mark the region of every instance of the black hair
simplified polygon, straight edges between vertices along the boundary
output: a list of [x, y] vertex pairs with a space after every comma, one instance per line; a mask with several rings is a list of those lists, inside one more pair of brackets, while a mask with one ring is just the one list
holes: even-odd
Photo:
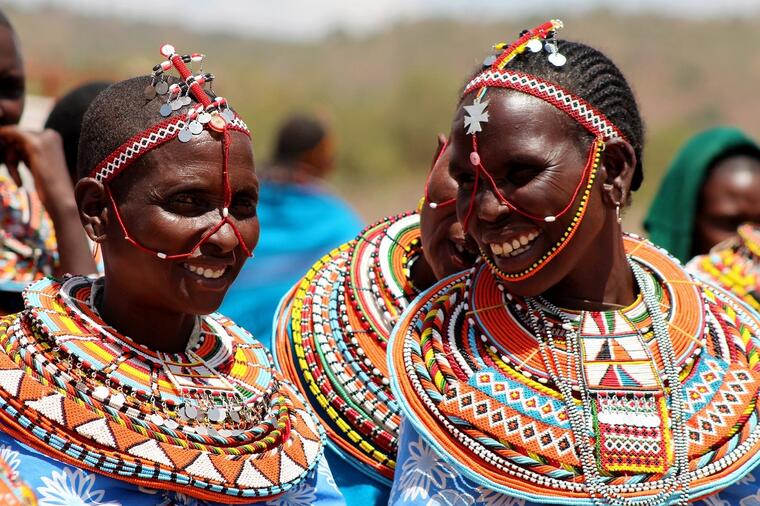
[[[167, 95], [146, 98], [145, 92], [153, 79], [149, 76], [140, 76], [116, 83], [103, 90], [92, 102], [83, 117], [78, 148], [77, 165], [78, 179], [87, 177], [94, 168], [117, 148], [131, 137], [166, 119], [158, 112], [167, 99]], [[195, 101], [172, 112], [173, 116], [186, 114], [189, 108], [195, 105]], [[173, 76], [166, 76], [166, 82], [170, 85], [181, 81]], [[215, 95], [207, 89], [208, 96], [213, 99]]]
[[711, 161], [704, 178], [704, 181], [706, 181], [715, 168], [725, 160], [736, 157], [748, 157], [760, 161], [760, 149], [753, 145], [740, 145], [722, 152]]
[[280, 162], [285, 163], [295, 161], [304, 154], [318, 146], [327, 135], [327, 131], [324, 125], [314, 117], [298, 114], [290, 117], [284, 121], [279, 130], [276, 139], [273, 157], [275, 163]]
[[87, 109], [100, 92], [106, 89], [112, 83], [106, 82], [90, 82], [75, 88], [59, 100], [50, 113], [44, 126], [58, 132], [62, 138], [66, 162], [72, 181], [77, 182], [77, 154], [81, 129], [84, 115]]
[[[638, 190], [643, 180], [642, 154], [644, 139], [644, 127], [634, 95], [629, 85], [619, 68], [603, 53], [591, 47], [581, 43], [563, 40], [557, 40], [559, 52], [568, 59], [562, 67], [556, 67], [548, 61], [547, 52], [541, 51], [534, 53], [527, 51], [518, 55], [506, 65], [506, 69], [528, 73], [560, 86], [575, 95], [581, 97], [606, 116], [618, 129], [633, 147], [637, 161], [631, 185], [631, 191]], [[482, 66], [476, 73], [483, 71]]]

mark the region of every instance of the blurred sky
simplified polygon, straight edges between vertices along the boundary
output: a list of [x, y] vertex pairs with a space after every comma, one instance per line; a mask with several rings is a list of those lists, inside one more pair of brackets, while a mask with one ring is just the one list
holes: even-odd
[[651, 13], [682, 17], [708, 17], [741, 16], [760, 13], [760, 1], [755, 0], [531, 0], [260, 0], [2, 0], [0, 3], [26, 9], [62, 8], [97, 16], [113, 16], [144, 21], [155, 20], [159, 22], [173, 21], [197, 30], [230, 31], [245, 35], [283, 39], [311, 39], [338, 30], [354, 34], [362, 34], [378, 30], [396, 22], [417, 20], [434, 17], [458, 17], [493, 20], [538, 14], [556, 17], [575, 15], [594, 8], [606, 8], [614, 12]]

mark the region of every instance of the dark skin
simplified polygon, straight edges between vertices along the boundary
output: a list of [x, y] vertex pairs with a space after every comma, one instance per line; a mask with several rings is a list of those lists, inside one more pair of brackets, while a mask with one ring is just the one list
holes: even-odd
[[760, 223], [760, 160], [750, 156], [742, 155], [727, 158], [719, 162], [710, 170], [709, 175], [702, 188], [695, 222], [693, 246], [693, 255], [706, 254], [715, 245], [736, 236], [738, 226], [746, 222]]
[[[447, 276], [471, 267], [475, 260], [474, 246], [470, 244], [456, 215], [456, 206], [452, 204], [439, 206], [435, 208], [430, 207], [429, 203], [444, 203], [457, 197], [457, 183], [449, 176], [448, 168], [452, 150], [450, 144], [437, 159], [430, 172], [427, 193], [429, 202], [425, 202], [420, 212], [421, 239], [425, 262], [418, 262], [412, 272], [414, 282], [416, 287], [425, 288], [431, 286], [434, 282]], [[444, 135], [438, 135], [438, 153], [446, 142]]]
[[17, 186], [23, 186], [18, 171], [18, 163], [23, 162], [32, 174], [38, 196], [53, 222], [61, 262], [54, 274], [61, 275], [68, 272], [88, 274], [96, 272], [96, 268], [84, 233], [80, 225], [71, 181], [68, 176], [61, 138], [55, 131], [47, 129], [41, 132], [33, 132], [22, 130], [17, 126], [24, 108], [25, 78], [22, 61], [15, 34], [9, 27], [0, 26], [0, 159], [4, 162]]
[[[490, 119], [478, 135], [480, 158], [504, 196], [520, 208], [541, 216], [554, 215], [566, 205], [582, 176], [593, 138], [570, 117], [540, 99], [514, 91], [490, 90], [487, 96]], [[637, 159], [629, 143], [619, 138], [606, 142], [586, 213], [575, 235], [561, 253], [532, 276], [520, 281], [505, 281], [506, 289], [520, 296], [544, 295], [556, 304], [569, 309], [601, 310], [628, 305], [635, 300], [636, 288], [632, 273], [626, 259], [621, 228], [617, 222], [616, 204], [625, 204]], [[491, 187], [481, 178], [467, 230], [481, 249], [503, 272], [518, 272], [532, 265], [559, 240], [571, 221], [581, 196], [576, 199], [571, 210], [552, 223], [535, 221], [512, 211], [498, 199]], [[475, 95], [471, 94], [463, 99], [453, 124], [451, 174], [458, 184], [457, 212], [461, 221], [466, 216], [474, 184], [475, 168], [470, 162], [472, 139], [462, 126], [465, 112], [461, 105], [470, 105]], [[516, 249], [517, 255], [497, 254], [501, 245], [532, 236], [532, 240]]]
[[[163, 259], [139, 249], [125, 240], [103, 185], [92, 178], [83, 178], [75, 187], [82, 223], [90, 237], [101, 244], [105, 266], [105, 289], [99, 311], [106, 322], [135, 341], [155, 350], [178, 352], [185, 349], [197, 315], [209, 314], [219, 307], [226, 292], [247, 259], [242, 246], [230, 225], [224, 225], [201, 246], [199, 255], [191, 258], [174, 260]], [[113, 181], [111, 187], [121, 216], [131, 236], [147, 248], [171, 254], [188, 253], [205, 233], [220, 222], [223, 203], [222, 156], [220, 136], [205, 131], [184, 144], [175, 139], [149, 153]], [[250, 252], [254, 249], [259, 237], [259, 225], [256, 210], [259, 184], [256, 176], [250, 139], [242, 133], [232, 131], [229, 158], [229, 172], [233, 199], [228, 211]], [[191, 268], [213, 273], [214, 280], [192, 272]]]

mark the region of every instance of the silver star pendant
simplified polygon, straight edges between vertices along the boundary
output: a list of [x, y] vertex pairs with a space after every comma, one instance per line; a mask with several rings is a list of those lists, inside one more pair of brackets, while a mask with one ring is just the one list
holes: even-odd
[[481, 102], [476, 100], [471, 106], [463, 106], [467, 114], [464, 118], [464, 126], [468, 128], [466, 133], [470, 135], [482, 131], [481, 123], [488, 122], [489, 117], [489, 113], [485, 110], [488, 105], [488, 101]]

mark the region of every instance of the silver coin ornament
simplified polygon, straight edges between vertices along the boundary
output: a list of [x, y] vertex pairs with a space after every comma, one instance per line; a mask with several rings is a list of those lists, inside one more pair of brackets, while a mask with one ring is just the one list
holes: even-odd
[[565, 64], [567, 60], [565, 56], [560, 53], [556, 52], [551, 54], [548, 57], [548, 61], [553, 65], [557, 67], [561, 67]]
[[483, 64], [484, 67], [488, 67], [492, 66], [495, 62], [497, 58], [495, 55], [489, 55], [484, 59]]
[[156, 413], [155, 413], [151, 415], [150, 416], [149, 420], [150, 418], [151, 423], [156, 424], [154, 425], [160, 426], [164, 425], [164, 419], [160, 414]]
[[202, 124], [206, 124], [211, 120], [211, 116], [208, 112], [204, 111], [200, 113], [199, 114], [197, 120]]
[[108, 396], [110, 392], [109, 388], [103, 385], [101, 385], [93, 389], [92, 396], [100, 401], [104, 401]]
[[189, 96], [185, 95], [181, 97], [180, 97], [179, 101], [180, 100], [183, 106], [190, 105], [192, 101], [192, 100]]
[[194, 428], [197, 434], [204, 436], [208, 435], [208, 429], [204, 426], [198, 426]]
[[203, 130], [203, 125], [197, 120], [191, 120], [188, 126], [189, 131], [194, 135], [199, 135]]
[[229, 412], [230, 419], [234, 422], [240, 422], [241, 420], [240, 416], [237, 410], [233, 409]]
[[109, 404], [113, 407], [117, 409], [123, 406], [126, 401], [126, 397], [121, 393], [119, 392], [110, 397]]
[[533, 53], [536, 53], [542, 50], [543, 45], [540, 40], [536, 39], [531, 39], [526, 45], [527, 49]]
[[208, 410], [208, 417], [210, 421], [215, 423], [219, 423], [223, 422], [226, 417], [225, 411], [223, 408], [215, 407]]
[[186, 128], [181, 129], [178, 135], [178, 140], [181, 142], [185, 143], [191, 140], [193, 136], [193, 135], [187, 126]]
[[169, 116], [172, 112], [172, 108], [170, 104], [168, 103], [164, 103], [160, 108], [159, 113], [164, 117], [165, 117]]
[[161, 81], [155, 85], [155, 92], [159, 95], [163, 95], [167, 93], [169, 88], [169, 84], [165, 81]]
[[232, 122], [234, 118], [234, 114], [232, 110], [228, 108], [225, 108], [221, 113], [221, 114], [227, 121], [228, 122]]
[[172, 110], [175, 111], [179, 110], [183, 105], [182, 101], [178, 98], [169, 102], [170, 105]]
[[175, 430], [179, 427], [179, 423], [173, 419], [167, 419], [164, 424], [165, 427], [171, 430]]
[[185, 405], [182, 411], [184, 415], [184, 417], [188, 419], [189, 420], [193, 420], [197, 418], [199, 414], [199, 412], [197, 408], [193, 406], [189, 405]]

